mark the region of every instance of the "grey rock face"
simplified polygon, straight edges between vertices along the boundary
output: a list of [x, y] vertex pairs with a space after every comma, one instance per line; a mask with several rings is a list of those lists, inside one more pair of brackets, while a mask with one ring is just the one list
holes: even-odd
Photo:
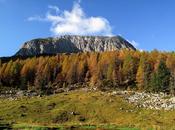
[[49, 54], [66, 53], [88, 52], [97, 52], [112, 51], [124, 49], [132, 50], [136, 50], [129, 42], [120, 36], [111, 37], [101, 36], [75, 36], [65, 35], [67, 36], [62, 36], [53, 38], [37, 39], [32, 40], [25, 43], [24, 44], [20, 50], [16, 53], [16, 56], [29, 56], [45, 54]]

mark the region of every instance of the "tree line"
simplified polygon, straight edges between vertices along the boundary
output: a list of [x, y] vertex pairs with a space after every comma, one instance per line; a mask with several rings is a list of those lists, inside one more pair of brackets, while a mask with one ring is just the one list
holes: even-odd
[[61, 88], [69, 85], [78, 83], [87, 84], [91, 87], [95, 86], [101, 89], [106, 88], [131, 89], [140, 91], [157, 92], [165, 92], [169, 93], [174, 94], [175, 88], [175, 52], [160, 52], [156, 50], [149, 52], [132, 51], [124, 50], [121, 51], [106, 52], [100, 53], [95, 52], [93, 53], [89, 53], [63, 54], [59, 54], [55, 56], [44, 56], [22, 59], [11, 60], [7, 62], [0, 62], [0, 87], [5, 87], [3, 86], [17, 88], [25, 90], [35, 89], [36, 90], [43, 90], [47, 89], [55, 84], [59, 84]]

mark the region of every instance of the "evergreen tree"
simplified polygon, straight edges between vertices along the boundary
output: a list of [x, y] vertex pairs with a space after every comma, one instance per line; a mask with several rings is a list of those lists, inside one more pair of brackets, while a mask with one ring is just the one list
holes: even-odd
[[170, 83], [170, 72], [165, 63], [163, 60], [161, 60], [158, 66], [157, 71], [153, 74], [152, 78], [152, 82], [150, 83], [152, 83], [153, 91], [157, 92], [160, 91], [168, 91], [170, 86], [169, 87]]
[[156, 72], [154, 72], [151, 77], [151, 81], [150, 79], [151, 83], [150, 81], [150, 86], [149, 90], [151, 91], [158, 92], [159, 90], [159, 86], [160, 88], [159, 84], [159, 80]]
[[171, 72], [170, 82], [170, 86], [169, 90], [171, 95], [175, 95], [175, 77], [174, 73]]
[[0, 88], [2, 85], [2, 79], [1, 75], [2, 67], [2, 62], [0, 58]]
[[144, 88], [145, 90], [149, 90], [151, 85], [151, 75], [153, 70], [151, 64], [150, 63], [146, 63], [145, 66], [144, 80]]
[[170, 69], [171, 76], [170, 79], [170, 89], [169, 87], [170, 91], [170, 94], [175, 95], [175, 55], [173, 54], [169, 54], [166, 60], [167, 67]]
[[11, 67], [11, 71], [10, 69], [11, 73], [11, 78], [10, 82], [11, 86], [19, 86], [20, 84], [20, 72], [21, 66], [18, 61], [17, 61], [13, 62], [13, 63]]
[[170, 72], [166, 65], [164, 61], [161, 60], [159, 64], [157, 73], [158, 77], [160, 90], [164, 90], [163, 91], [169, 90], [170, 76]]
[[26, 90], [27, 88], [27, 81], [28, 77], [27, 79], [28, 75], [28, 68], [27, 64], [25, 65], [23, 65], [23, 66], [20, 73], [20, 87], [22, 90]]

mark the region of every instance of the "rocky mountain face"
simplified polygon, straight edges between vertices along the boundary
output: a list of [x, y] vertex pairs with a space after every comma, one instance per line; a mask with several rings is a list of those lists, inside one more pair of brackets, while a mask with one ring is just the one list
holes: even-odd
[[62, 36], [58, 37], [41, 39], [36, 39], [26, 42], [22, 47], [15, 55], [18, 56], [30, 56], [46, 54], [68, 53], [87, 52], [98, 52], [111, 51], [125, 49], [131, 50], [135, 50], [137, 49], [126, 40], [120, 36], [109, 37], [105, 36], [75, 36], [65, 35], [67, 36]]

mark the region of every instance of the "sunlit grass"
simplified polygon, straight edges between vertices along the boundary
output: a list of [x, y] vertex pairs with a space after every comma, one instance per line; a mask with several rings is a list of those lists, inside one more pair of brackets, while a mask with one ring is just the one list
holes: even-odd
[[[101, 92], [91, 92], [77, 91], [73, 91], [68, 93], [63, 93], [56, 95], [40, 97], [28, 98], [24, 98], [13, 101], [7, 100], [0, 100], [0, 122], [3, 122], [11, 124], [19, 124], [17, 125], [13, 125], [19, 128], [20, 124], [26, 124], [29, 126], [40, 126], [36, 128], [46, 129], [46, 127], [55, 127], [60, 128], [60, 126], [64, 126], [68, 127], [72, 126], [91, 127], [95, 126], [96, 128], [101, 127], [109, 129], [113, 129], [130, 130], [138, 130], [133, 128], [139, 128], [148, 130], [161, 129], [166, 129], [171, 130], [175, 129], [175, 117], [172, 115], [175, 115], [175, 111], [151, 110], [141, 109], [131, 104], [128, 104], [122, 97], [118, 96], [112, 96], [107, 93], [102, 94]], [[20, 125], [25, 127], [26, 125]]]

